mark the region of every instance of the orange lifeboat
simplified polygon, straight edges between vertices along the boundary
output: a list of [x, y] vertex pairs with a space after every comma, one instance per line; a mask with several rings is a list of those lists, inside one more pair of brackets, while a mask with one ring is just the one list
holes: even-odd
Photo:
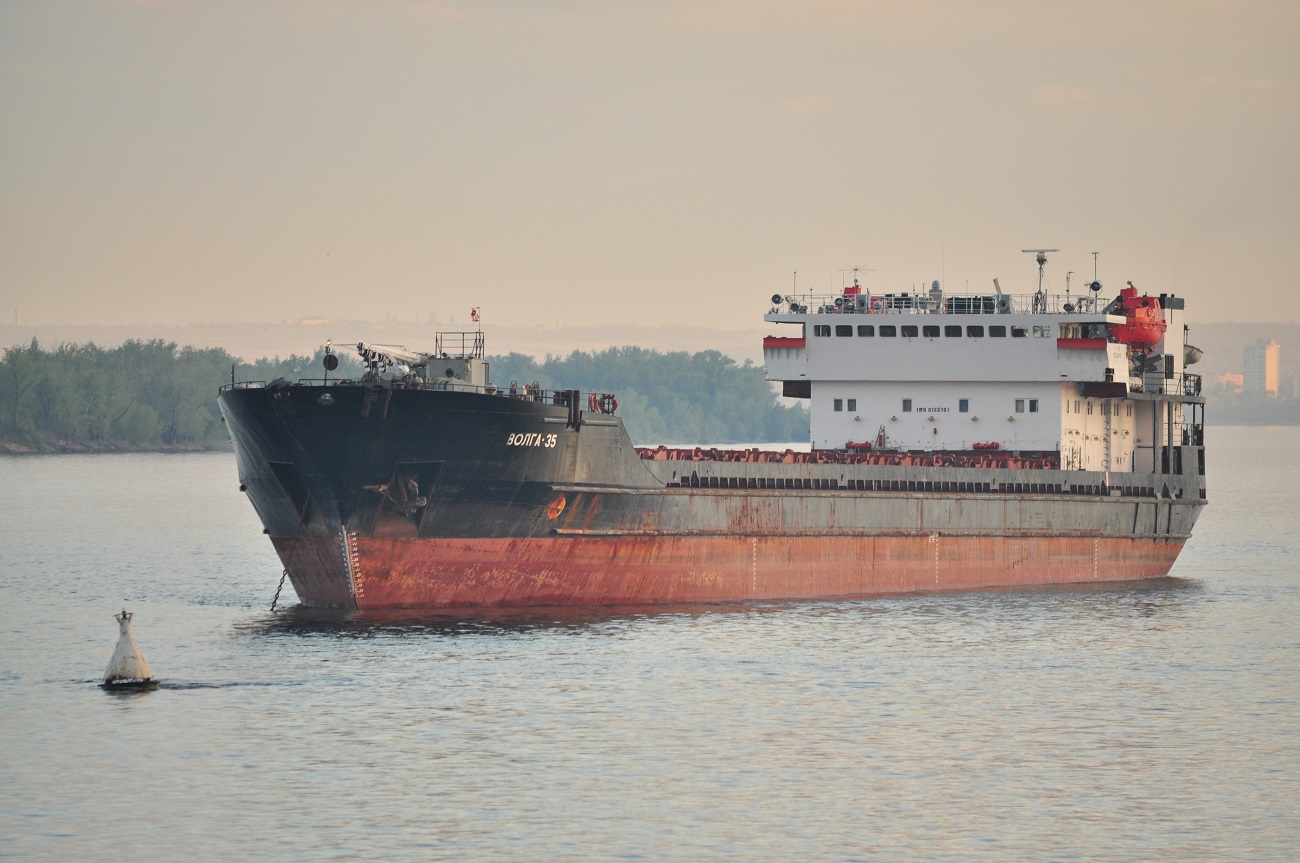
[[1162, 340], [1167, 326], [1158, 298], [1145, 295], [1140, 297], [1130, 281], [1127, 287], [1121, 290], [1115, 311], [1125, 316], [1125, 323], [1111, 328], [1111, 333], [1118, 342], [1131, 345], [1147, 351]]

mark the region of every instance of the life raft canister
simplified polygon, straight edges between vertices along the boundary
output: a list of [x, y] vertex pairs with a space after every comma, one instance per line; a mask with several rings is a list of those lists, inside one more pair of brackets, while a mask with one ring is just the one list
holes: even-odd
[[1127, 287], [1121, 289], [1117, 311], [1125, 316], [1126, 320], [1123, 324], [1111, 328], [1111, 333], [1119, 343], [1132, 345], [1148, 351], [1164, 337], [1167, 326], [1159, 299], [1148, 295], [1138, 296], [1137, 291], [1130, 282]]

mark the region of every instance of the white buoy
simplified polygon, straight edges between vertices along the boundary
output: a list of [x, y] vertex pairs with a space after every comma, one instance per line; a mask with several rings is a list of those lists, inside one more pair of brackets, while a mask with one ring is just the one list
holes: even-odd
[[122, 613], [113, 617], [119, 622], [119, 637], [115, 650], [105, 673], [102, 687], [106, 689], [123, 690], [155, 689], [157, 684], [147, 663], [134, 641], [131, 629], [132, 614], [123, 609]]

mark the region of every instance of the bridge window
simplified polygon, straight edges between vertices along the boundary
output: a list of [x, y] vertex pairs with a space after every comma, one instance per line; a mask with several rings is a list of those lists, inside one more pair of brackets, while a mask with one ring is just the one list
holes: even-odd
[[923, 327], [923, 333], [926, 338], [935, 338], [939, 337], [940, 329], [938, 325], [927, 325]]
[[1025, 399], [1015, 399], [1015, 413], [1023, 413], [1025, 410]]
[[964, 413], [969, 412], [969, 399], [963, 399], [958, 399], [959, 412]]
[[1002, 338], [1007, 337], [1007, 329], [1005, 325], [989, 325], [989, 337]]
[[1033, 335], [1037, 338], [1045, 338], [1050, 337], [1051, 331], [1051, 327], [1048, 325], [1033, 325]]
[[896, 337], [897, 333], [896, 325], [881, 325], [879, 328], [879, 337]]
[[984, 336], [985, 334], [984, 326], [980, 325], [969, 325], [967, 328], [967, 337], [980, 338]]
[[837, 398], [833, 400], [833, 410], [836, 412], [842, 412], [843, 408], [843, 399]]
[[860, 337], [873, 337], [875, 334], [875, 330], [874, 325], [858, 325], [857, 330], [857, 335]]
[[902, 336], [906, 338], [914, 338], [918, 336], [918, 327], [915, 325], [902, 325]]
[[962, 335], [962, 327], [959, 325], [946, 325], [944, 328], [944, 333], [945, 337], [955, 337], [960, 338]]
[[912, 412], [912, 399], [902, 399], [902, 412]]
[[835, 325], [835, 335], [838, 337], [851, 337], [853, 334], [853, 327], [850, 325]]
[[1014, 338], [1024, 338], [1028, 336], [1028, 328], [1024, 326], [1017, 326], [1013, 325], [1011, 328], [1011, 336]]
[[856, 399], [847, 399], [847, 410], [850, 412], [856, 412], [857, 408], [857, 404]]
[[827, 337], [831, 335], [831, 327], [828, 325], [815, 324], [813, 328], [815, 337]]
[[1038, 412], [1039, 404], [1039, 399], [1029, 399], [1029, 410], [1031, 413]]

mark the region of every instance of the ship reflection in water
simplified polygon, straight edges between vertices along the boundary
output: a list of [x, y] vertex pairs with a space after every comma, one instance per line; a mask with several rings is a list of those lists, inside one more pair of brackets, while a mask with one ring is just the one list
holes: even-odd
[[809, 617], [856, 616], [869, 626], [873, 614], [896, 615], [902, 608], [913, 614], [980, 615], [987, 612], [989, 603], [999, 603], [1009, 615], [1019, 609], [1028, 615], [1048, 605], [1072, 618], [1126, 618], [1177, 615], [1187, 600], [1201, 592], [1201, 584], [1172, 576], [1139, 581], [1091, 583], [967, 591], [929, 595], [903, 594], [858, 600], [791, 603], [716, 603], [685, 605], [575, 607], [565, 606], [490, 609], [350, 611], [293, 606], [240, 624], [239, 630], [268, 637], [415, 638], [525, 635], [550, 631], [617, 636], [629, 626], [672, 624], [698, 620], [706, 625], [731, 618], [772, 618], [778, 626], [783, 615], [791, 617], [790, 625], [798, 625]]

